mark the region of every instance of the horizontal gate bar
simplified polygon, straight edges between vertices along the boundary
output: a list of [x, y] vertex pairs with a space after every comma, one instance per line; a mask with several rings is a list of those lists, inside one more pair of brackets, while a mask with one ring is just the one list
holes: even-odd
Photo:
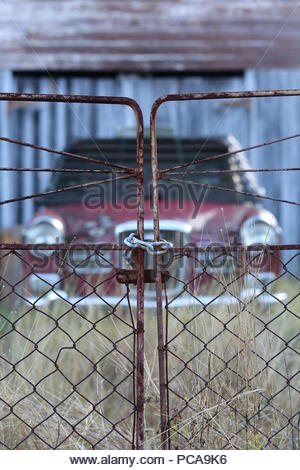
[[[128, 246], [124, 244], [83, 244], [74, 244], [70, 245], [66, 244], [32, 244], [12, 243], [8, 244], [4, 243], [0, 243], [0, 250], [9, 250], [14, 251], [21, 250], [51, 250], [55, 251], [62, 250], [69, 250], [67, 251], [77, 250], [106, 251], [120, 251], [127, 250]], [[295, 244], [257, 245], [242, 246], [244, 245], [210, 245], [206, 247], [191, 246], [170, 248], [168, 251], [176, 253], [181, 252], [187, 253], [202, 252], [209, 252], [224, 251], [228, 252], [240, 250], [241, 251], [256, 251], [260, 250], [271, 251], [279, 251], [300, 250], [300, 243]]]

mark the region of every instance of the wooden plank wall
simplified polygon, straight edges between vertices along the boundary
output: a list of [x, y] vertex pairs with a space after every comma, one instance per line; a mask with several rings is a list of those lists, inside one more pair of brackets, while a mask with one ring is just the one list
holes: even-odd
[[14, 70], [122, 71], [134, 72], [167, 71], [240, 70], [261, 67], [300, 67], [300, 11], [297, 0], [108, 0], [9, 0], [0, 4], [0, 33], [1, 45], [0, 68]]
[[[1, 171], [0, 176], [0, 200], [8, 199], [15, 196], [15, 182], [14, 175], [11, 173]], [[6, 205], [0, 207], [0, 227], [3, 231], [4, 228], [13, 226], [16, 222], [16, 208]], [[10, 136], [9, 127], [10, 123], [9, 114], [8, 103], [4, 102], [0, 102], [0, 136]], [[7, 143], [0, 142], [0, 167], [6, 167], [15, 166], [16, 162], [12, 154], [11, 149]], [[12, 73], [8, 71], [2, 71], [0, 74], [0, 85], [1, 91], [6, 92], [14, 91], [14, 83]]]
[[[234, 90], [288, 88], [299, 87], [300, 79], [300, 70], [272, 70], [268, 71], [249, 71], [243, 75], [223, 76], [165, 76], [157, 77], [121, 74], [117, 76], [100, 78], [64, 77], [52, 79], [45, 77], [18, 77], [13, 80], [10, 74], [0, 74], [0, 86], [2, 90], [31, 92], [94, 93], [101, 95], [125, 95], [135, 98], [140, 104], [143, 110], [147, 128], [151, 105], [155, 98], [164, 93]], [[234, 134], [244, 147], [299, 132], [300, 112], [300, 98], [273, 98], [231, 103], [217, 101], [198, 103], [167, 103], [159, 111], [158, 127], [172, 129], [173, 133], [183, 137]], [[62, 149], [70, 142], [79, 138], [95, 138], [120, 135], [127, 128], [134, 129], [135, 119], [132, 110], [120, 107], [59, 104], [38, 104], [27, 106], [8, 107], [3, 102], [0, 107], [1, 117], [0, 125], [1, 135], [9, 135], [25, 140]], [[252, 167], [299, 167], [300, 143], [299, 139], [292, 142], [275, 145], [249, 153], [249, 159]], [[0, 176], [1, 199], [24, 194], [29, 194], [45, 189], [48, 178], [48, 174], [6, 174], [2, 172]], [[59, 158], [6, 144], [0, 144], [0, 160], [2, 166], [47, 166], [56, 165]], [[260, 175], [260, 180], [267, 190], [267, 194], [284, 199], [300, 200], [299, 173], [272, 173]], [[265, 206], [271, 208], [279, 218], [284, 230], [283, 242], [298, 242], [300, 233], [300, 219], [298, 215], [298, 207], [281, 204], [266, 202]], [[25, 223], [30, 219], [34, 210], [33, 200], [1, 208], [2, 228]]]

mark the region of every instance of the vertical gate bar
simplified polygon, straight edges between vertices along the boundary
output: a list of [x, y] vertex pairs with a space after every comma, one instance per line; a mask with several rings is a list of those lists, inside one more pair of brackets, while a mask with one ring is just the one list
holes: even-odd
[[[166, 450], [168, 446], [167, 417], [166, 388], [165, 359], [164, 334], [162, 299], [162, 284], [161, 265], [162, 259], [159, 254], [156, 258], [155, 268], [156, 272], [156, 287], [157, 309], [157, 330], [158, 350], [159, 372], [160, 407], [160, 419], [161, 445], [164, 450]], [[159, 211], [159, 175], [157, 151], [156, 124], [156, 115], [157, 109], [154, 104], [151, 111], [150, 120], [151, 144], [151, 159], [152, 173], [153, 195], [153, 212], [154, 234], [154, 241], [158, 242], [160, 238]]]
[[[144, 250], [138, 249], [136, 258], [137, 264], [137, 343], [136, 366], [136, 390], [137, 408], [136, 431], [136, 447], [139, 451], [144, 448], [144, 360]], [[142, 112], [136, 102], [134, 108], [137, 122], [137, 170], [136, 174], [137, 178], [137, 235], [139, 239], [143, 240], [144, 236], [144, 150], [144, 140], [143, 117]]]
[[169, 360], [168, 349], [169, 326], [169, 309], [168, 300], [167, 285], [166, 280], [164, 280], [165, 302], [166, 307], [165, 308], [166, 312], [165, 333], [165, 363], [166, 385], [166, 399], [167, 421], [167, 435], [168, 439], [167, 443], [169, 451], [171, 448], [171, 440], [170, 425], [169, 421], [170, 417], [170, 404], [169, 381], [169, 365], [168, 358]]

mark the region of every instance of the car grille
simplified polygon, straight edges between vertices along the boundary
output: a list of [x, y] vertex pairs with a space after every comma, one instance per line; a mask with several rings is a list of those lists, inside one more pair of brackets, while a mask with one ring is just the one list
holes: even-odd
[[195, 271], [199, 273], [205, 271], [210, 274], [219, 273], [229, 274], [236, 272], [237, 260], [235, 254], [229, 253], [224, 253], [220, 251], [212, 251], [206, 250], [208, 251], [196, 253], [195, 258]]
[[79, 250], [74, 249], [69, 252], [67, 256], [67, 260], [69, 267], [74, 269], [77, 273], [86, 274], [101, 274], [109, 271], [112, 269], [111, 258], [111, 252], [106, 251], [102, 254], [95, 254], [88, 251], [90, 250]]
[[194, 266], [195, 278], [193, 288], [194, 293], [198, 296], [203, 295], [217, 297], [224, 295], [224, 287], [226, 288], [226, 292], [236, 296], [240, 288], [241, 279], [240, 281], [238, 270], [239, 263], [236, 252], [224, 252], [205, 248], [209, 246], [212, 248], [214, 247], [208, 243], [201, 243], [201, 247], [206, 249], [206, 251], [195, 253]]

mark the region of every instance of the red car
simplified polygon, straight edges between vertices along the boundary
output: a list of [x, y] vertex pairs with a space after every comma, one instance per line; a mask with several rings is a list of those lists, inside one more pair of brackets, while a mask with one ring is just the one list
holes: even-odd
[[[176, 139], [169, 137], [160, 138], [158, 148], [160, 169], [171, 167], [183, 162], [192, 162], [195, 157], [206, 159], [201, 166], [191, 166], [180, 179], [224, 188], [228, 190], [213, 189], [188, 183], [184, 184], [162, 179], [160, 189], [160, 219], [161, 237], [177, 247], [191, 246], [212, 247], [207, 252], [172, 260], [172, 251], [164, 256], [165, 268], [170, 274], [168, 282], [168, 297], [173, 300], [174, 307], [193, 303], [195, 293], [202, 302], [228, 303], [235, 302], [237, 297], [260, 294], [262, 287], [273, 280], [280, 272], [280, 257], [256, 252], [247, 258], [236, 252], [229, 254], [211, 251], [214, 246], [270, 244], [279, 244], [281, 230], [274, 215], [262, 207], [262, 200], [254, 196], [264, 192], [252, 173], [237, 171], [249, 169], [248, 161], [242, 152], [214, 161], [205, 158], [238, 150], [238, 142], [231, 136], [224, 138], [194, 139]], [[135, 179], [116, 181], [112, 183], [45, 196], [39, 200], [37, 212], [24, 231], [24, 243], [63, 243], [68, 244], [121, 243], [136, 230]], [[103, 251], [102, 256], [96, 255], [88, 249], [72, 250], [57, 257], [54, 253], [27, 252], [27, 266], [34, 266], [34, 272], [28, 276], [27, 290], [31, 301], [41, 303], [57, 298], [65, 298], [79, 305], [106, 303], [116, 305], [120, 300], [125, 287], [118, 283], [113, 275], [115, 268], [132, 269], [130, 260], [119, 252]], [[135, 168], [135, 140], [130, 138], [90, 141], [79, 141], [67, 150], [71, 153], [96, 158], [106, 156], [109, 161]], [[153, 240], [151, 169], [149, 142], [145, 143], [145, 240]], [[53, 173], [48, 189], [52, 190], [99, 180], [111, 176], [92, 173], [63, 173]], [[101, 168], [97, 163], [80, 161], [69, 158], [62, 160], [62, 169], [92, 169]], [[148, 282], [145, 286], [145, 306], [155, 306], [155, 285]], [[230, 288], [224, 291], [224, 285], [232, 285], [236, 289], [235, 282], [239, 282], [239, 296], [230, 293]], [[146, 268], [152, 268], [153, 258], [147, 253], [145, 257]], [[257, 297], [265, 302], [272, 301], [273, 297], [264, 294]]]

